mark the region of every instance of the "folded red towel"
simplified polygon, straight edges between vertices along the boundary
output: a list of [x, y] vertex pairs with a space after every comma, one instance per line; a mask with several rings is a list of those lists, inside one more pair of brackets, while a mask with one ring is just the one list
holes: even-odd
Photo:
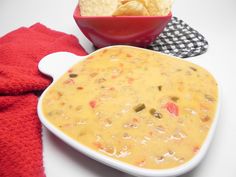
[[67, 51], [79, 55], [85, 55], [86, 52], [80, 45], [76, 37], [63, 33], [51, 30], [39, 23], [27, 28], [20, 28], [0, 38], [0, 177], [41, 177], [45, 176], [43, 167], [42, 156], [41, 125], [38, 119], [36, 110], [37, 98], [36, 93], [46, 88], [50, 82], [50, 79], [42, 75], [38, 70], [38, 63], [42, 57], [50, 53], [58, 51]]

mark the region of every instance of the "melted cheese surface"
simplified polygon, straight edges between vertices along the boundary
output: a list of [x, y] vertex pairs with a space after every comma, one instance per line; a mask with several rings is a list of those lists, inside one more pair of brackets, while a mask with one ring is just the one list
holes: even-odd
[[215, 116], [218, 99], [218, 88], [215, 79], [204, 69], [194, 64], [151, 51], [134, 48], [124, 47], [114, 47], [101, 50], [89, 56], [86, 60], [75, 65], [49, 88], [43, 99], [43, 112], [46, 119], [63, 132], [80, 143], [92, 149], [108, 156], [138, 167], [153, 169], [163, 169], [176, 167], [192, 159], [198, 152], [204, 142]]

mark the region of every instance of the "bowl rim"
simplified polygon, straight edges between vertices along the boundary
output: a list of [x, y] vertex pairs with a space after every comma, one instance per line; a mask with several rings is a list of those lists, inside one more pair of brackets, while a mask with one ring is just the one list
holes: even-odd
[[80, 12], [80, 8], [78, 3], [74, 11], [73, 15], [74, 19], [98, 19], [96, 18], [103, 19], [159, 19], [170, 18], [172, 17], [172, 13], [171, 11], [168, 15], [162, 16], [81, 16]]
[[[133, 48], [150, 51], [151, 50], [131, 46], [121, 45], [116, 45], [114, 46], [104, 47], [93, 52], [88, 55], [84, 56], [78, 56], [71, 53], [65, 52], [58, 52], [50, 54], [44, 57], [40, 62], [38, 66], [40, 71], [45, 74], [53, 77], [53, 81], [44, 91], [40, 97], [38, 103], [37, 107], [37, 111], [39, 118], [43, 125], [55, 135], [62, 140], [67, 144], [71, 146], [75, 149], [89, 157], [99, 162], [111, 167], [135, 176], [150, 177], [167, 177], [178, 176], [186, 173], [190, 171], [198, 165], [202, 160], [205, 156], [208, 150], [214, 136], [216, 128], [220, 113], [221, 103], [221, 87], [214, 75], [211, 74], [208, 70], [201, 66], [189, 61], [183, 60], [186, 62], [194, 64], [202, 68], [208, 72], [214, 78], [217, 83], [218, 93], [218, 100], [214, 117], [213, 121], [206, 137], [198, 153], [195, 155], [188, 161], [183, 164], [176, 167], [164, 169], [151, 169], [138, 167], [121, 161], [100, 153], [86, 146], [60, 131], [57, 127], [48, 121], [44, 115], [42, 109], [42, 102], [43, 98], [47, 92], [57, 81], [62, 75], [51, 75], [46, 73], [42, 70], [41, 66], [46, 58], [52, 58], [52, 61], [58, 61], [54, 59], [60, 56], [68, 61], [71, 61], [71, 66], [77, 63], [86, 60], [90, 56], [102, 50], [117, 47], [126, 47]], [[160, 52], [157, 53], [168, 56], [176, 60], [182, 59], [178, 57], [171, 56]], [[69, 70], [68, 65], [63, 67], [68, 67]], [[151, 52], [156, 52], [155, 50]]]

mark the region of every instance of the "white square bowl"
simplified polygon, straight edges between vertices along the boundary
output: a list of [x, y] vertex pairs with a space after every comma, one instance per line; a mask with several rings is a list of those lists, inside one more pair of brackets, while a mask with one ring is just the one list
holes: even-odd
[[[48, 129], [55, 135], [66, 143], [85, 155], [108, 166], [112, 167], [116, 169], [135, 176], [144, 177], [167, 177], [178, 176], [188, 172], [197, 166], [202, 160], [206, 154], [213, 137], [216, 127], [219, 115], [220, 105], [220, 89], [218, 85], [218, 102], [214, 120], [209, 131], [207, 136], [201, 148], [197, 154], [189, 161], [179, 166], [174, 168], [164, 169], [148, 169], [137, 167], [109, 157], [89, 148], [68, 136], [61, 131], [55, 126], [47, 120], [42, 111], [42, 101], [46, 93], [63, 74], [67, 71], [75, 64], [84, 60], [91, 55], [81, 57], [67, 52], [59, 52], [48, 55], [41, 60], [38, 67], [41, 72], [53, 78], [53, 82], [42, 94], [39, 99], [38, 105], [37, 109], [39, 118], [43, 125]], [[112, 48], [118, 46], [113, 46], [97, 50], [93, 54], [101, 50]], [[148, 50], [146, 49], [132, 47], [140, 50]], [[172, 56], [170, 56], [174, 59], [178, 60], [180, 59]], [[130, 47], [132, 46], [121, 46], [124, 47]]]

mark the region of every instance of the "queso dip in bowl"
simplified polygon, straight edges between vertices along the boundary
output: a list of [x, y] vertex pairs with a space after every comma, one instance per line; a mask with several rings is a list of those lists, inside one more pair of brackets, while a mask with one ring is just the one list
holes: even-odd
[[54, 78], [53, 82], [40, 97], [38, 105], [38, 112], [40, 120], [51, 132], [76, 149], [90, 157], [100, 162], [117, 169], [136, 176], [176, 176], [187, 172], [196, 166], [201, 160], [207, 151], [215, 129], [219, 107], [219, 91], [217, 82], [209, 72], [201, 67], [189, 62], [170, 56], [152, 51], [128, 46], [114, 46], [101, 49], [85, 57], [81, 57], [65, 52], [57, 53], [46, 56], [39, 64], [40, 71]]

